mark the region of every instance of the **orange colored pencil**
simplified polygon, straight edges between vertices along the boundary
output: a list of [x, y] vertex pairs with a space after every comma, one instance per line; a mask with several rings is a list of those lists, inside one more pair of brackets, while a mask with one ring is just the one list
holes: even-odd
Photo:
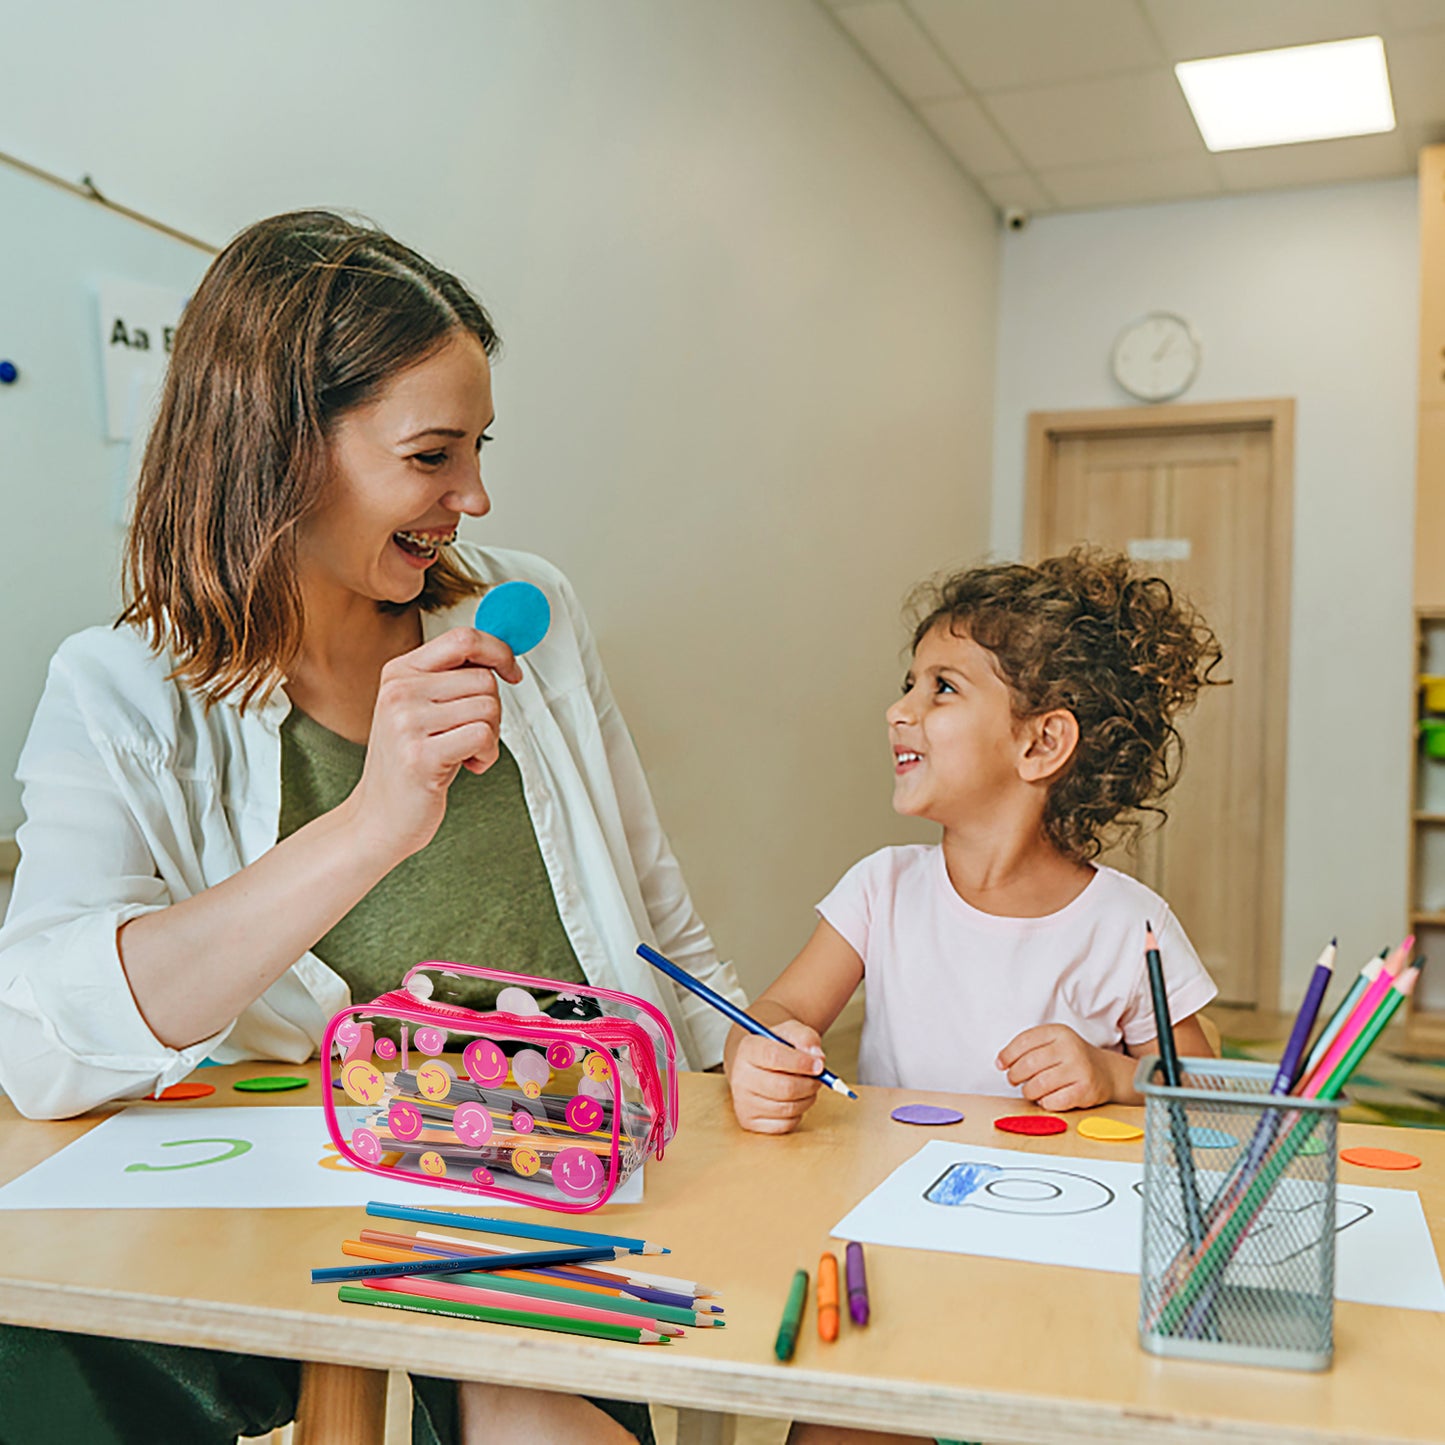
[[831, 1251], [825, 1251], [821, 1256], [818, 1271], [818, 1330], [820, 1338], [827, 1343], [838, 1339], [840, 1317], [839, 1273], [837, 1257]]

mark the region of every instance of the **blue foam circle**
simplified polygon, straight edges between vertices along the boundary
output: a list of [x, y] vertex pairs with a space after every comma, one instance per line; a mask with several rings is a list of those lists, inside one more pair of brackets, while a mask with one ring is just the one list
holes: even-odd
[[16, 381], [19, 375], [17, 367], [11, 361], [0, 361], [0, 383], [10, 384]]
[[476, 611], [474, 625], [476, 629], [494, 636], [508, 644], [515, 655], [524, 654], [540, 643], [549, 629], [551, 616], [550, 606], [544, 593], [531, 583], [513, 579], [491, 588], [483, 597]]

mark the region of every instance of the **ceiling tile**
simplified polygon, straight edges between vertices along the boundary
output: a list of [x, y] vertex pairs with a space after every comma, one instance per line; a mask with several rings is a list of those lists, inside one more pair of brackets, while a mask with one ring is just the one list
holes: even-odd
[[1398, 131], [1385, 134], [1221, 153], [1214, 157], [1227, 191], [1335, 183], [1393, 175], [1414, 174], [1415, 160]]
[[1143, 0], [1171, 61], [1286, 47], [1380, 33], [1382, 21], [1381, 6], [1373, 0], [1218, 0]]
[[867, 3], [847, 7], [836, 12], [836, 18], [905, 98], [911, 101], [963, 94], [964, 88], [958, 77], [941, 57], [931, 41], [897, 0], [873, 0]]
[[1022, 162], [979, 104], [966, 96], [949, 100], [921, 103], [918, 110], [930, 128], [971, 175], [981, 177], [1019, 171]]
[[1387, 42], [1386, 55], [1392, 93], [1398, 118], [1416, 124], [1445, 119], [1445, 29], [1397, 37]]
[[1040, 213], [1053, 209], [1052, 199], [1031, 175], [1022, 172], [1017, 174], [991, 177], [978, 182], [982, 189], [1000, 210], [1018, 209], [1031, 213]]
[[1147, 67], [1162, 60], [1158, 44], [1135, 0], [948, 0], [907, 0], [908, 6], [970, 86], [980, 91], [1029, 86]]
[[1159, 71], [997, 94], [988, 98], [989, 107], [1006, 136], [1033, 169], [1102, 163], [1203, 150], [1203, 144], [1177, 81], [1171, 71]]
[[1383, 24], [1388, 32], [1395, 32], [1434, 28], [1445, 26], [1445, 0], [1382, 0]]
[[1060, 207], [1071, 208], [1133, 204], [1218, 194], [1223, 189], [1209, 155], [1192, 152], [1178, 156], [1045, 171], [1039, 176]]

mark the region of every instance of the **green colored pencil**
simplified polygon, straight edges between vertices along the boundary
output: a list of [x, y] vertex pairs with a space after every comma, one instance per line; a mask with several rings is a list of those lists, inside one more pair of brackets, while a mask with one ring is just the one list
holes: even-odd
[[338, 1290], [338, 1299], [347, 1302], [452, 1316], [472, 1320], [642, 1344], [669, 1344], [670, 1338], [648, 1329], [521, 1311], [501, 1309], [410, 1294], [397, 1290], [341, 1285]]
[[1308, 1078], [1331, 1045], [1371, 981], [1380, 969], [1376, 966], [1371, 973], [1372, 964], [1382, 966], [1388, 955], [1388, 949], [1368, 961], [1328, 1020], [1306, 1058], [1304, 1065], [1297, 1072], [1298, 1082]]
[[1336, 1066], [1320, 1091], [1320, 1098], [1333, 1098], [1337, 1096], [1362, 1059], [1412, 991], [1419, 974], [1418, 966], [1404, 972], [1384, 997], [1370, 1020]]

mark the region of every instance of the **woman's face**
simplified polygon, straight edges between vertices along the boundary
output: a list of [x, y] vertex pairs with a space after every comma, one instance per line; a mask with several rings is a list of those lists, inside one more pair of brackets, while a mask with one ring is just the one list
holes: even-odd
[[300, 564], [304, 580], [338, 587], [376, 602], [405, 603], [417, 597], [440, 546], [454, 539], [460, 515], [483, 516], [491, 507], [480, 477], [480, 450], [494, 416], [488, 359], [479, 341], [469, 333], [458, 333], [440, 349], [394, 377], [374, 399], [340, 416], [328, 441], [330, 480], [322, 504], [302, 525], [299, 536]]

